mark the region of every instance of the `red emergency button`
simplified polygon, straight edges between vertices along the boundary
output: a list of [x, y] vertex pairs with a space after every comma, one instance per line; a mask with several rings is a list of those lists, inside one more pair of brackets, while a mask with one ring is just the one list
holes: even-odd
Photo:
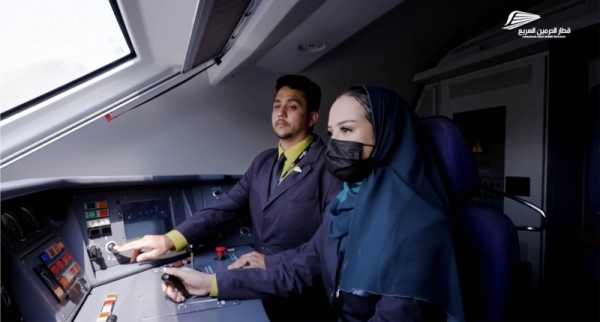
[[217, 246], [215, 249], [217, 254], [217, 258], [216, 259], [220, 260], [224, 260], [224, 253], [226, 249], [226, 247], [224, 246]]

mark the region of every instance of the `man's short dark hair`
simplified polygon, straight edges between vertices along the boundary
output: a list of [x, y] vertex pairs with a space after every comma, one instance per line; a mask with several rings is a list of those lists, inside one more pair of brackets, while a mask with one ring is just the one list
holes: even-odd
[[276, 86], [276, 91], [278, 91], [283, 87], [287, 86], [292, 89], [302, 91], [305, 95], [307, 102], [307, 112], [318, 112], [320, 105], [322, 93], [319, 85], [312, 81], [308, 78], [304, 76], [298, 75], [292, 75], [288, 74], [281, 77], [277, 79]]

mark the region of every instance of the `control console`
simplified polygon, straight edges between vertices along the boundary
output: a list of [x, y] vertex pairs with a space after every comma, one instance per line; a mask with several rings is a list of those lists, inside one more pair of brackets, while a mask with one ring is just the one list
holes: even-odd
[[[140, 238], [146, 235], [161, 235], [171, 230], [185, 220], [191, 218], [194, 213], [219, 198], [230, 189], [233, 185], [208, 185], [197, 188], [179, 189], [172, 187], [160, 187], [151, 189], [96, 191], [76, 194], [71, 205], [70, 212], [76, 215], [81, 227], [82, 234], [87, 241], [86, 246], [86, 252], [94, 271], [105, 270], [116, 265], [130, 263], [130, 257], [115, 251], [115, 246]], [[215, 236], [210, 236], [201, 247], [211, 247], [215, 241], [227, 246], [246, 245], [252, 243], [251, 223], [247, 215], [242, 214], [231, 222], [219, 226]]]
[[[152, 179], [147, 185], [142, 180], [123, 184], [94, 178], [92, 184], [79, 186], [63, 179], [37, 180], [7, 184], [2, 187], [2, 204], [0, 215], [2, 231], [2, 273], [3, 315], [22, 316], [25, 320], [66, 322], [91, 320], [103, 322], [114, 321], [120, 313], [119, 321], [188, 321], [178, 316], [215, 308], [240, 306], [240, 301], [218, 301], [214, 299], [191, 297], [185, 305], [179, 306], [165, 299], [160, 288], [162, 269], [154, 267], [183, 258], [186, 254], [173, 254], [154, 261], [130, 264], [129, 252], [121, 255], [115, 250], [115, 246], [149, 235], [163, 235], [217, 199], [224, 197], [233, 184], [232, 178], [201, 182], [190, 180], [179, 182], [179, 178], [165, 178], [166, 183], [154, 183], [164, 178]], [[234, 247], [246, 247], [250, 252], [253, 240], [250, 217], [242, 214], [234, 220], [216, 227], [215, 233], [200, 244], [188, 247], [188, 253], [200, 253], [207, 249], [213, 249], [209, 257], [196, 263], [175, 261], [172, 266], [198, 267], [208, 273], [224, 269], [235, 257]], [[233, 308], [222, 320], [242, 319], [243, 310]], [[244, 307], [251, 310], [264, 313], [260, 301], [249, 301]], [[129, 306], [120, 307], [119, 301], [135, 307], [134, 313]], [[222, 246], [215, 257], [215, 245]], [[177, 284], [166, 275], [166, 280]], [[18, 309], [14, 309], [12, 303], [17, 303]]]
[[76, 215], [80, 223], [82, 234], [87, 241], [86, 251], [94, 271], [104, 270], [113, 266], [130, 262], [130, 257], [120, 255], [114, 248], [118, 245], [148, 235], [163, 234], [174, 228], [175, 224], [185, 220], [185, 210], [181, 192], [173, 187], [136, 190], [97, 191], [77, 194], [71, 205], [71, 213]]
[[[180, 303], [174, 302], [163, 293], [161, 286], [162, 281], [173, 283], [175, 287], [184, 289], [178, 278], [165, 274], [162, 267], [156, 267], [115, 281], [95, 288], [75, 319], [75, 322], [95, 321], [113, 316], [120, 321], [128, 321], [187, 322], [208, 320], [213, 321], [269, 321], [260, 300], [220, 300], [206, 296], [194, 296], [187, 293], [185, 302]], [[224, 249], [208, 251], [186, 258], [174, 261], [166, 265], [170, 267], [191, 267], [208, 274], [218, 273], [244, 254], [254, 250], [248, 246], [242, 246], [234, 248], [228, 247]], [[110, 314], [104, 314], [99, 310], [106, 302], [106, 296], [112, 296], [119, 298], [110, 306]]]
[[60, 194], [49, 193], [44, 195], [37, 194], [16, 198], [2, 203], [2, 249], [3, 267], [2, 271], [3, 297], [4, 301], [21, 301], [26, 300], [31, 303], [38, 303], [34, 310], [20, 309], [21, 313], [33, 320], [51, 320], [66, 321], [72, 319], [90, 291], [91, 286], [85, 274], [77, 246], [66, 241], [56, 227], [64, 224], [67, 218], [66, 204]]
[[[24, 290], [33, 288], [42, 290], [42, 294], [50, 294], [43, 297], [48, 300], [47, 304], [54, 310], [56, 315], [62, 320], [67, 321], [72, 318], [83, 303], [91, 288], [90, 284], [86, 278], [82, 267], [74, 257], [71, 249], [57, 236], [53, 236], [30, 253], [21, 258], [22, 269], [17, 272], [13, 272], [13, 276], [19, 281], [12, 288], [16, 298], [27, 298], [28, 296]], [[28, 312], [30, 316], [43, 320], [49, 320], [47, 306], [40, 306], [35, 312]]]

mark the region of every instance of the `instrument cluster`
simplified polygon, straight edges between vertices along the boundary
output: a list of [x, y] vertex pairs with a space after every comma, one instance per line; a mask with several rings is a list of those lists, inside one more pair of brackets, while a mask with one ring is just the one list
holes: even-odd
[[49, 225], [59, 226], [67, 219], [67, 210], [65, 206], [63, 197], [55, 194], [39, 194], [26, 197], [16, 198], [11, 200], [3, 201], [0, 213], [0, 217], [2, 237], [4, 245], [9, 247], [12, 251], [17, 252], [41, 237], [47, 235], [50, 230]]

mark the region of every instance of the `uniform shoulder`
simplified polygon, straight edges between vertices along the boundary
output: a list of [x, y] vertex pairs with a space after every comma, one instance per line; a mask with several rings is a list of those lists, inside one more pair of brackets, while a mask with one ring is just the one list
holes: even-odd
[[271, 148], [262, 151], [256, 156], [255, 157], [253, 162], [262, 161], [271, 157], [274, 156], [278, 149], [276, 148]]

